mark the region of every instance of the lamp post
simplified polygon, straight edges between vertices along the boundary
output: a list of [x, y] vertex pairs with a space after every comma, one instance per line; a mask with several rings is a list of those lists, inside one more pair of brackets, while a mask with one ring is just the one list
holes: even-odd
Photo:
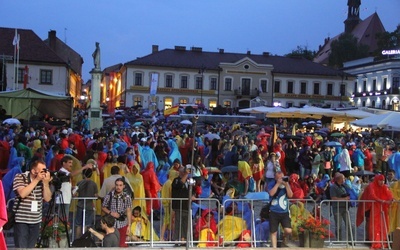
[[199, 69], [198, 73], [201, 74], [201, 102], [199, 103], [203, 104], [203, 90], [204, 74], [205, 68], [202, 64], [202, 67]]

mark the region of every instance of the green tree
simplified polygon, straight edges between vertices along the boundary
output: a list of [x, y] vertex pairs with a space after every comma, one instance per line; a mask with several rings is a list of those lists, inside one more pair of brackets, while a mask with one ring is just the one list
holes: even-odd
[[353, 60], [366, 57], [368, 56], [369, 46], [361, 44], [359, 44], [357, 38], [350, 33], [343, 33], [338, 39], [331, 42], [331, 53], [329, 57], [329, 61], [328, 65], [335, 68], [339, 68], [343, 67], [344, 62]]
[[315, 56], [318, 53], [315, 51], [310, 50], [306, 47], [308, 46], [297, 46], [297, 49], [293, 50], [292, 51], [292, 52], [285, 55], [287, 57], [302, 57], [308, 60], [312, 61]]
[[376, 57], [377, 56], [382, 56], [381, 53], [382, 50], [395, 49], [399, 48], [400, 46], [400, 25], [398, 25], [395, 31], [391, 32], [385, 32], [377, 34], [376, 36], [378, 48], [375, 52]]

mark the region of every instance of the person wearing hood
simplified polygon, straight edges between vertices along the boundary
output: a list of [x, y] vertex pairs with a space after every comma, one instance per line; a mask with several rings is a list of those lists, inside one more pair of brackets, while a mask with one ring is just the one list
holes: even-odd
[[385, 184], [385, 176], [378, 173], [374, 178], [373, 182], [368, 185], [359, 199], [362, 200], [374, 201], [372, 202], [368, 202], [363, 205], [358, 206], [356, 224], [357, 227], [361, 225], [364, 219], [366, 212], [370, 211], [369, 212], [369, 221], [365, 222], [368, 223], [368, 228], [367, 232], [369, 237], [369, 240], [373, 242], [371, 246], [372, 249], [380, 249], [388, 247], [387, 243], [387, 239], [389, 226], [389, 210], [390, 204], [389, 202], [393, 200], [393, 194]]
[[338, 161], [340, 165], [340, 173], [342, 173], [346, 178], [350, 176], [351, 168], [352, 170], [351, 163], [352, 163], [350, 157], [349, 151], [343, 145], [342, 150], [342, 152], [340, 153]]
[[209, 209], [204, 209], [206, 210], [202, 210], [202, 213], [195, 226], [194, 234], [194, 238], [199, 240], [197, 241], [199, 241], [198, 247], [213, 247], [217, 246], [216, 240], [217, 228], [217, 224], [215, 220], [214, 213], [214, 212]]
[[17, 157], [12, 160], [12, 164], [10, 165], [11, 169], [6, 173], [2, 179], [5, 197], [6, 201], [11, 200], [9, 199], [15, 198], [15, 192], [12, 191], [13, 181], [16, 175], [22, 173], [22, 168], [25, 164], [25, 161], [23, 157]]
[[357, 147], [354, 151], [352, 157], [352, 158], [354, 165], [354, 170], [355, 172], [359, 171], [364, 170], [364, 160], [366, 157], [362, 151], [361, 151], [360, 147]]
[[146, 200], [146, 212], [149, 216], [152, 210], [159, 210], [160, 208], [160, 203], [158, 199], [158, 193], [161, 189], [161, 186], [155, 173], [155, 165], [152, 161], [148, 162], [146, 168], [141, 173], [143, 177], [144, 186], [146, 198], [152, 198], [152, 200]]
[[131, 172], [126, 174], [126, 178], [129, 182], [132, 187], [134, 194], [134, 198], [132, 202], [132, 207], [136, 207], [139, 206], [142, 208], [142, 212], [147, 210], [146, 206], [146, 202], [144, 200], [146, 197], [143, 178], [142, 174], [140, 172], [140, 165], [135, 161], [134, 165], [132, 166], [132, 170]]

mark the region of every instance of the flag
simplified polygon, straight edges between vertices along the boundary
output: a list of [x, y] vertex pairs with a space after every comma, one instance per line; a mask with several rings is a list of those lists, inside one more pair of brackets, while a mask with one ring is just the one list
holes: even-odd
[[20, 36], [17, 32], [17, 28], [15, 31], [15, 35], [13, 39], [13, 44], [15, 47], [16, 51], [20, 50], [19, 49]]
[[171, 115], [177, 115], [179, 111], [179, 105], [176, 105], [168, 109], [164, 110], [164, 117], [167, 117]]
[[151, 76], [150, 94], [151, 96], [155, 96], [157, 92], [158, 82], [158, 74], [154, 73], [152, 73]]
[[295, 136], [296, 136], [296, 129], [298, 124], [296, 122], [293, 126], [292, 131], [292, 135]]

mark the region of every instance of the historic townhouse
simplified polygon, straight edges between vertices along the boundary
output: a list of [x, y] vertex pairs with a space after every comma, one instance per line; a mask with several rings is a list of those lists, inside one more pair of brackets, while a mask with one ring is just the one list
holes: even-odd
[[216, 52], [206, 52], [197, 46], [187, 49], [183, 46], [177, 46], [173, 49], [158, 50], [158, 46], [153, 44], [152, 53], [132, 61], [125, 63], [119, 72], [121, 79], [121, 98], [126, 106], [141, 105], [145, 108], [154, 109], [166, 109], [177, 104], [198, 104], [210, 109], [219, 105], [234, 108], [243, 108], [251, 106], [251, 100], [260, 100], [265, 105], [271, 106], [276, 105], [287, 107], [314, 104], [320, 106], [337, 107], [348, 103], [348, 98], [353, 89], [351, 77], [343, 72], [300, 58], [293, 58], [278, 56], [273, 56], [268, 53], [257, 55], [253, 54], [249, 51], [243, 54], [239, 53], [228, 53], [221, 49]]
[[[72, 96], [77, 102], [81, 94], [81, 89], [82, 81], [81, 77], [83, 60], [81, 56], [58, 38], [55, 31], [50, 31], [48, 38], [44, 41], [31, 30], [25, 29], [18, 29], [19, 41], [15, 40], [15, 28], [0, 28], [0, 90], [3, 91], [19, 90], [24, 88], [24, 86], [31, 88], [48, 92], [55, 95], [68, 96]], [[18, 67], [15, 68], [14, 59], [19, 58]], [[18, 44], [18, 51], [14, 56], [15, 46], [14, 44]]]

